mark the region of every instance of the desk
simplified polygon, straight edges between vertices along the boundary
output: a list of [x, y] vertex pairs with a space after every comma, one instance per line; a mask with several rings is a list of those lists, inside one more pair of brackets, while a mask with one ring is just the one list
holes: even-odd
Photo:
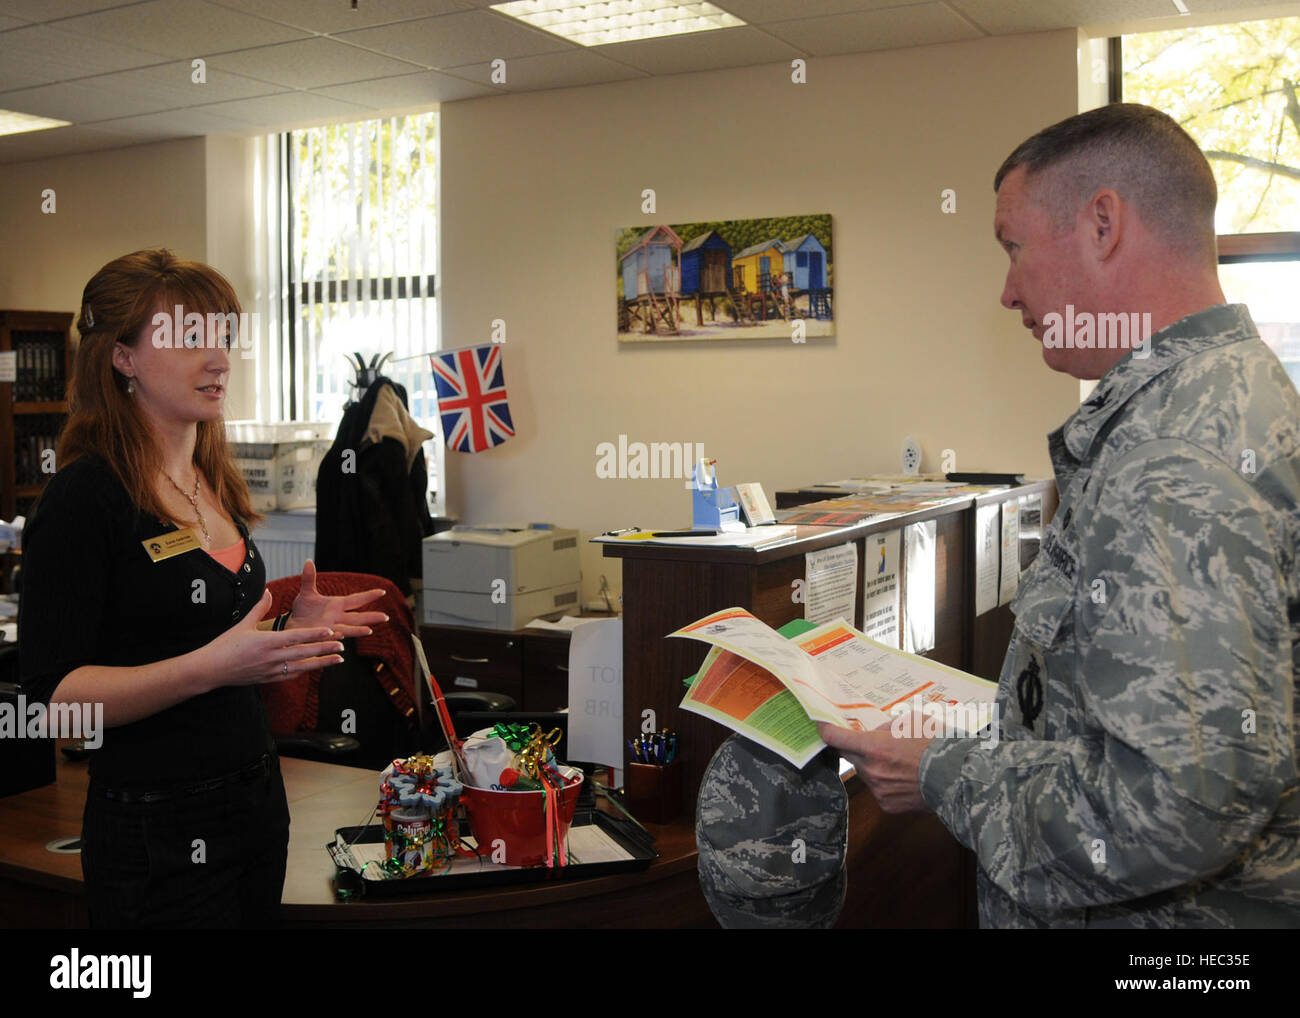
[[[288, 927], [559, 928], [716, 928], [699, 888], [693, 825], [648, 825], [660, 856], [647, 870], [586, 880], [531, 884], [396, 900], [336, 902], [329, 883], [335, 869], [324, 848], [338, 827], [360, 824], [377, 798], [377, 774], [337, 765], [285, 758], [281, 761], [291, 813], [291, 836], [282, 917]], [[883, 816], [856, 777], [846, 783], [851, 798], [848, 896], [839, 927], [888, 926], [948, 927], [970, 922], [975, 890], [966, 884], [955, 843], [942, 841], [943, 829], [932, 816]], [[0, 927], [79, 928], [88, 925], [79, 855], [52, 855], [43, 847], [53, 839], [78, 836], [87, 782], [86, 764], [69, 762], [60, 754], [56, 784], [0, 800]]]
[[[511, 631], [471, 627], [420, 624], [419, 633], [430, 669], [444, 693], [471, 691], [500, 693], [512, 697], [520, 711], [545, 712], [563, 708], [568, 702], [568, 658], [571, 632], [533, 628]], [[613, 616], [584, 613], [582, 617], [607, 618]]]
[[[1011, 632], [1012, 616], [1007, 606], [976, 616], [974, 609], [975, 573], [974, 552], [975, 506], [1028, 496], [1040, 497], [1044, 526], [1054, 512], [1057, 500], [1054, 481], [1042, 481], [955, 500], [940, 506], [866, 520], [846, 527], [796, 526], [795, 540], [765, 549], [654, 545], [636, 542], [603, 544], [604, 556], [622, 558], [623, 581], [624, 736], [636, 738], [646, 709], [655, 711], [655, 728], [670, 727], [680, 734], [684, 802], [694, 802], [705, 766], [730, 730], [709, 719], [679, 709], [684, 678], [697, 671], [709, 647], [694, 640], [665, 639], [666, 635], [715, 611], [734, 606], [743, 607], [774, 629], [804, 615], [804, 605], [792, 600], [792, 583], [805, 577], [805, 553], [852, 542], [858, 546], [857, 618], [862, 617], [866, 537], [928, 520], [936, 521], [935, 646], [925, 657], [996, 681]], [[902, 566], [900, 598], [905, 601], [907, 576]]]

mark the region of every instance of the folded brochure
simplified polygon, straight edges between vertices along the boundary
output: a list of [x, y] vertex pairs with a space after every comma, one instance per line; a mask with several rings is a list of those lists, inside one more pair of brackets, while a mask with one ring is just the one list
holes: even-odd
[[712, 646], [680, 706], [717, 721], [775, 752], [800, 769], [825, 746], [816, 729], [817, 720], [859, 731], [867, 731], [888, 725], [901, 713], [915, 708], [932, 715], [941, 706], [949, 734], [974, 735], [990, 721], [997, 684], [964, 672], [875, 642], [842, 620], [834, 620], [785, 637], [740, 607], [720, 610], [669, 635], [700, 640]]

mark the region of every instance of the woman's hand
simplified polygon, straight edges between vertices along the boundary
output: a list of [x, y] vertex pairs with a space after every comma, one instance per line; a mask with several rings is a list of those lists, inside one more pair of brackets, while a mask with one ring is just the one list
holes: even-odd
[[326, 596], [316, 589], [316, 571], [313, 561], [307, 559], [302, 573], [300, 593], [293, 602], [291, 614], [286, 629], [317, 628], [323, 627], [331, 629], [334, 635], [340, 637], [355, 637], [371, 635], [372, 626], [388, 621], [388, 616], [380, 611], [362, 612], [356, 610], [382, 596], [385, 591], [381, 588], [340, 596]]
[[231, 685], [245, 685], [282, 681], [304, 672], [316, 670], [342, 661], [340, 636], [326, 625], [275, 632], [257, 629], [257, 624], [273, 606], [271, 592], [266, 589], [260, 602], [241, 620], [217, 638], [192, 653], [194, 666], [205, 690]]

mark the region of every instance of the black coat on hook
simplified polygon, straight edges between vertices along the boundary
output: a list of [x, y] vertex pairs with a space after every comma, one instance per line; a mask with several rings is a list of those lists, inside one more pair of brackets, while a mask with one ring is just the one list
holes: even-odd
[[346, 408], [333, 445], [323, 459], [318, 472], [315, 563], [319, 570], [364, 572], [383, 576], [392, 581], [404, 594], [412, 594], [411, 579], [422, 575], [422, 539], [434, 532], [427, 501], [427, 469], [423, 452], [418, 452], [410, 472], [406, 467], [406, 450], [394, 437], [360, 447], [381, 390], [390, 384], [405, 407], [409, 405], [405, 388], [380, 374], [357, 401]]

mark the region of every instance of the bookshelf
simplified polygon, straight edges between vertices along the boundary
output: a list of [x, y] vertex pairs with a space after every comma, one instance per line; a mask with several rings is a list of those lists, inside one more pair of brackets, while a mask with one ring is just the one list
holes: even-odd
[[0, 517], [11, 519], [16, 515], [29, 515], [36, 498], [54, 469], [53, 452], [68, 414], [67, 387], [73, 355], [71, 339], [73, 313], [12, 310], [0, 310], [0, 403]]

